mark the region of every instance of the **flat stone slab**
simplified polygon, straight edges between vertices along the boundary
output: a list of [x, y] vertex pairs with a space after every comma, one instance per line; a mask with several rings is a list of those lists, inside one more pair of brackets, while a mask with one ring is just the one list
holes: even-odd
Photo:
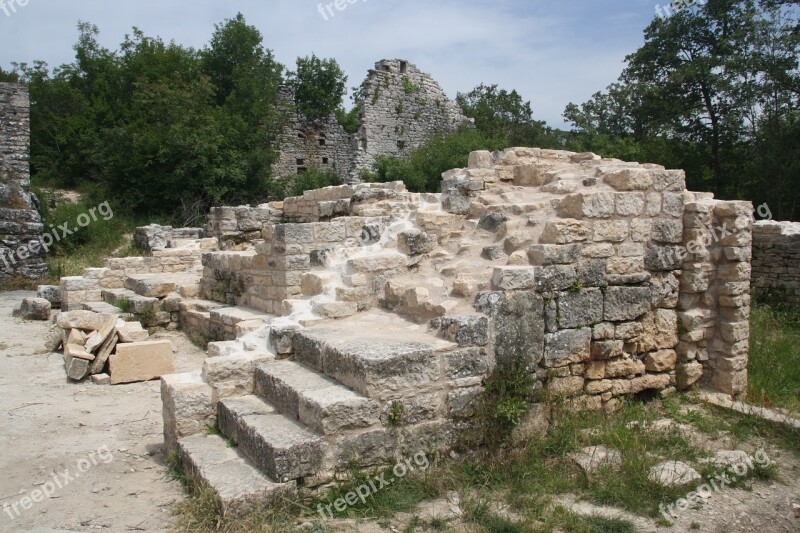
[[619, 451], [615, 449], [602, 446], [590, 446], [585, 448], [579, 453], [570, 454], [571, 459], [588, 474], [593, 474], [604, 468], [609, 468], [617, 471], [621, 466], [622, 457]]
[[223, 515], [234, 516], [252, 506], [284, 497], [296, 491], [296, 483], [277, 483], [260, 472], [243, 458], [220, 437], [212, 435], [193, 435], [179, 440], [179, 449], [188, 475], [209, 485], [216, 493], [222, 505]]
[[219, 402], [217, 406], [217, 423], [220, 430], [223, 434], [235, 444], [239, 443], [239, 429], [242, 425], [242, 419], [247, 416], [254, 415], [268, 415], [277, 413], [276, 409], [257, 396], [251, 395], [246, 396], [227, 398]]
[[168, 340], [161, 340], [122, 344], [117, 344], [116, 353], [110, 356], [109, 363], [112, 384], [118, 384], [152, 380], [161, 376], [174, 373], [172, 350], [172, 343]]
[[198, 287], [200, 280], [199, 276], [186, 273], [165, 273], [163, 274], [136, 274], [127, 276], [125, 282], [125, 287], [142, 296], [149, 297], [162, 298], [171, 293], [176, 292], [183, 287]]
[[668, 461], [659, 464], [651, 468], [647, 479], [653, 482], [666, 487], [678, 487], [687, 485], [702, 479], [702, 477], [696, 470], [686, 463], [679, 461]]

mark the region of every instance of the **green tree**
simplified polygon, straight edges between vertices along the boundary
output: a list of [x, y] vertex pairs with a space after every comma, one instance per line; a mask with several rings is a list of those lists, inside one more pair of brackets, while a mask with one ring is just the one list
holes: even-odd
[[468, 93], [458, 93], [456, 100], [466, 115], [475, 120], [475, 127], [489, 139], [494, 139], [506, 146], [531, 146], [549, 148], [559, 147], [560, 144], [553, 132], [544, 122], [535, 120], [530, 102], [526, 102], [516, 90], [508, 91], [495, 85], [480, 85]]
[[338, 64], [335, 59], [321, 59], [313, 54], [309, 57], [298, 58], [296, 64], [296, 71], [288, 74], [289, 82], [295, 91], [295, 103], [298, 112], [308, 120], [314, 120], [328, 117], [342, 107], [343, 96], [346, 92], [347, 77]]
[[19, 80], [19, 76], [16, 72], [12, 71], [6, 71], [0, 66], [0, 82], [4, 82], [17, 83]]

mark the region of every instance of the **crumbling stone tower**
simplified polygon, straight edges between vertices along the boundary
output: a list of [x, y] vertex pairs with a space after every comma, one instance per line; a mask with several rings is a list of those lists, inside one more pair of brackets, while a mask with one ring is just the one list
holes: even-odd
[[28, 88], [22, 85], [0, 82], [0, 281], [16, 276], [35, 279], [46, 273], [45, 253], [39, 242], [44, 228], [35, 205], [36, 201], [30, 190], [29, 150], [30, 138], [30, 117]]

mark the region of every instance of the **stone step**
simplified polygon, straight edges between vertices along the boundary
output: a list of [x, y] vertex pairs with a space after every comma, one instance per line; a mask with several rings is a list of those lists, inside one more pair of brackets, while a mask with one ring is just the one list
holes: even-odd
[[128, 275], [125, 280], [125, 287], [142, 296], [149, 297], [162, 298], [174, 292], [178, 292], [185, 297], [193, 297], [199, 295], [200, 276], [187, 273], [162, 273], [160, 274], [138, 274]]
[[360, 429], [380, 424], [380, 404], [361, 395], [333, 380], [295, 362], [284, 360], [258, 365], [256, 369], [255, 383], [256, 393], [266, 399], [287, 417], [296, 419], [322, 435], [330, 435], [343, 430]]
[[159, 298], [141, 296], [128, 289], [108, 289], [102, 291], [101, 295], [104, 302], [121, 309], [125, 312], [140, 314], [158, 310], [160, 303]]
[[178, 440], [179, 453], [186, 475], [194, 481], [208, 486], [215, 492], [222, 508], [223, 516], [234, 517], [256, 506], [269, 504], [291, 495], [296, 491], [296, 483], [292, 481], [287, 483], [277, 483], [263, 474], [244, 458], [221, 437], [213, 435], [198, 434]]
[[274, 319], [274, 315], [267, 314], [261, 311], [240, 306], [234, 307], [221, 307], [209, 310], [212, 321], [216, 321], [228, 326], [234, 326], [240, 322], [256, 320], [261, 320], [266, 323]]
[[84, 306], [86, 310], [91, 311], [102, 314], [123, 314], [123, 310], [119, 308], [105, 302], [85, 302]]
[[436, 337], [427, 332], [427, 328], [402, 319], [395, 314], [372, 310], [356, 316], [335, 322], [326, 321], [297, 332], [294, 338], [294, 359], [332, 378], [367, 397], [383, 399], [405, 391], [409, 392], [437, 381], [440, 376], [440, 354], [455, 347], [454, 343]]
[[180, 305], [181, 313], [190, 310], [204, 313], [208, 313], [212, 310], [228, 307], [224, 304], [210, 300], [196, 299], [184, 299]]
[[276, 412], [274, 407], [263, 400], [253, 396], [244, 403], [241, 398], [230, 398], [221, 400], [218, 404], [218, 411], [221, 422], [220, 426], [225, 428], [223, 434], [230, 437], [234, 434], [240, 450], [271, 478], [284, 482], [312, 476], [321, 468], [323, 457], [323, 442], [321, 438], [302, 425]]

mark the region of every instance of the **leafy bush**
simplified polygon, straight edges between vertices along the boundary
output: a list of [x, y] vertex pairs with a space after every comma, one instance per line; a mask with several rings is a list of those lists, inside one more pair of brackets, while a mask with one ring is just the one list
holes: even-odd
[[314, 169], [309, 169], [309, 171], [278, 180], [273, 180], [270, 185], [269, 190], [270, 197], [275, 199], [282, 200], [288, 197], [300, 196], [305, 191], [331, 186], [342, 185], [342, 180], [338, 175], [332, 172], [325, 172]]

